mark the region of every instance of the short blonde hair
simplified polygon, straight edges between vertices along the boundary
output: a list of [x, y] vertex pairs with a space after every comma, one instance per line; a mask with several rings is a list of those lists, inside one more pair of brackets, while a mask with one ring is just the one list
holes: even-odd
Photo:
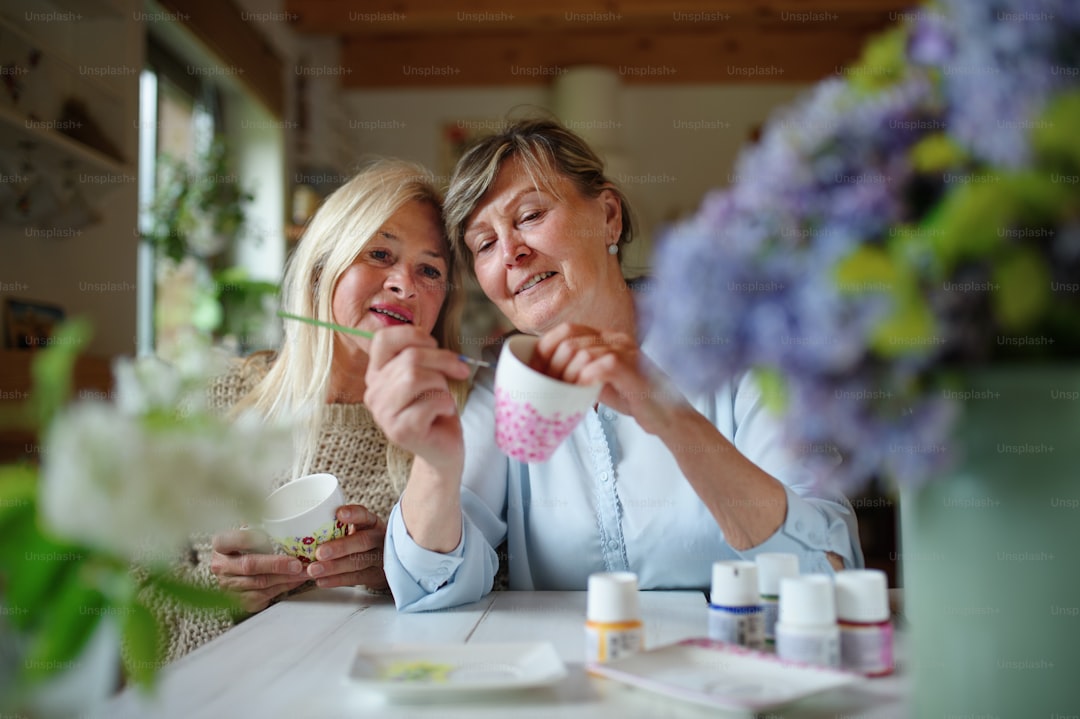
[[457, 163], [446, 195], [445, 208], [447, 231], [452, 249], [472, 271], [469, 251], [464, 242], [465, 226], [477, 206], [494, 183], [506, 160], [516, 157], [535, 184], [554, 194], [552, 178], [555, 173], [570, 181], [583, 196], [593, 198], [608, 189], [620, 199], [622, 228], [618, 241], [619, 248], [632, 240], [634, 232], [633, 214], [624, 192], [605, 175], [603, 162], [582, 138], [553, 119], [532, 119], [514, 121], [499, 133], [482, 138], [467, 151]]
[[[281, 304], [283, 311], [334, 323], [332, 299], [337, 282], [376, 233], [402, 206], [414, 200], [430, 204], [442, 220], [441, 198], [430, 172], [418, 164], [396, 159], [382, 159], [369, 164], [327, 198], [315, 213], [290, 259], [282, 281]], [[309, 474], [318, 448], [333, 359], [334, 333], [305, 323], [286, 321], [283, 346], [266, 377], [235, 407], [234, 415], [251, 408], [270, 421], [287, 421], [296, 427], [294, 475]], [[447, 294], [432, 332], [440, 347], [460, 351], [460, 321], [464, 300], [460, 264], [452, 250], [448, 253]], [[463, 404], [466, 386], [455, 382], [451, 388], [459, 407]], [[395, 485], [403, 485], [402, 477], [394, 477]]]

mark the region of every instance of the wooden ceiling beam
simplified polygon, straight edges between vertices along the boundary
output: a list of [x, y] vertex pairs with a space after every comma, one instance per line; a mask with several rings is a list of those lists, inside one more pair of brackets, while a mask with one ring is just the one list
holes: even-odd
[[426, 35], [345, 38], [342, 49], [342, 86], [349, 88], [517, 85], [547, 84], [574, 65], [601, 65], [613, 68], [627, 84], [806, 83], [844, 72], [844, 67], [858, 58], [866, 35], [839, 28], [830, 31], [749, 33], [735, 32], [658, 33], [609, 32], [597, 30], [568, 33], [515, 31], [466, 38]]
[[464, 0], [451, 4], [441, 0], [371, 0], [361, 3], [354, 0], [285, 0], [286, 17], [299, 32], [352, 36], [376, 36], [395, 34], [488, 32], [497, 34], [519, 29], [561, 31], [601, 29], [620, 32], [638, 29], [657, 31], [693, 28], [722, 29], [725, 23], [749, 19], [813, 29], [864, 23], [868, 18], [880, 22], [893, 21], [913, 5], [914, 0], [545, 0], [535, 3], [482, 0]]

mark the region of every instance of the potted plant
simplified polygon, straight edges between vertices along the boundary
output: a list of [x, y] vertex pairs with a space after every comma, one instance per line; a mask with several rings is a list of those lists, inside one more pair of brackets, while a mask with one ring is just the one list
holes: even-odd
[[151, 688], [162, 663], [169, 630], [155, 610], [155, 597], [198, 609], [231, 609], [234, 604], [216, 589], [184, 583], [173, 570], [190, 536], [258, 520], [273, 477], [288, 466], [288, 429], [268, 427], [252, 416], [228, 421], [209, 412], [206, 401], [206, 381], [220, 372], [225, 357], [210, 347], [210, 333], [192, 328], [190, 316], [205, 314], [205, 299], [192, 284], [192, 273], [179, 271], [162, 279], [174, 299], [185, 302], [184, 310], [160, 318], [162, 358], [118, 359], [114, 368], [116, 384], [110, 400], [90, 399], [69, 402], [73, 361], [90, 334], [86, 322], [74, 321], [63, 326], [34, 360], [34, 390], [19, 411], [0, 420], [41, 432], [42, 466], [0, 466], [0, 711], [66, 716], [91, 711], [115, 689], [121, 654], [128, 679]]
[[222, 139], [215, 139], [204, 154], [192, 164], [167, 156], [160, 158], [160, 173], [157, 191], [149, 209], [151, 226], [146, 238], [165, 256], [177, 263], [189, 254], [204, 259], [215, 256], [230, 246], [244, 229], [246, 222], [246, 206], [254, 197], [241, 186], [238, 176], [232, 173], [227, 145]]
[[1068, 708], [1077, 650], [1053, 639], [1067, 630], [1077, 593], [1076, 467], [1080, 457], [1080, 133], [1080, 6], [1062, 0], [941, 0], [905, 14], [901, 25], [870, 42], [858, 64], [819, 84], [795, 105], [771, 118], [758, 144], [742, 153], [732, 187], [708, 196], [695, 216], [667, 232], [655, 258], [657, 282], [644, 313], [657, 318], [664, 362], [703, 390], [743, 371], [754, 371], [771, 406], [782, 410], [788, 443], [828, 480], [849, 491], [880, 474], [900, 488], [903, 531], [901, 557], [914, 657], [916, 716], [1052, 714]]
[[[278, 284], [250, 278], [246, 270], [237, 266], [223, 267], [222, 259], [248, 226], [247, 206], [253, 199], [232, 172], [228, 148], [223, 140], [217, 138], [194, 164], [162, 156], [158, 190], [149, 209], [151, 225], [145, 239], [157, 250], [158, 274], [173, 272], [187, 260], [184, 272], [195, 270], [195, 281], [204, 288], [205, 309], [213, 309], [213, 316], [201, 314], [192, 321], [200, 329], [214, 331], [220, 339], [243, 352], [273, 344], [273, 309], [266, 303], [278, 290]], [[158, 291], [157, 314], [172, 312], [166, 293]]]

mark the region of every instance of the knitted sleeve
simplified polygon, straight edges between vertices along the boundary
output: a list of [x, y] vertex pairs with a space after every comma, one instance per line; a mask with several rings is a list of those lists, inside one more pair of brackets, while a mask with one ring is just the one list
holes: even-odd
[[[403, 481], [412, 456], [390, 444], [366, 408], [360, 404], [327, 404], [323, 410], [319, 446], [310, 472], [327, 472], [339, 477], [347, 502], [364, 505], [370, 511], [386, 519], [398, 498]], [[158, 596], [155, 603], [170, 630], [167, 660], [173, 661], [226, 631], [235, 623], [227, 613], [183, 609]], [[259, 353], [245, 360], [235, 360], [229, 371], [210, 386], [208, 398], [211, 410], [224, 414], [253, 389], [266, 374], [274, 358], [271, 353]], [[210, 537], [195, 537], [187, 556], [176, 567], [178, 578], [206, 587], [217, 587], [216, 579], [210, 570], [212, 551]], [[307, 585], [294, 591], [305, 591]]]
[[[173, 661], [223, 633], [234, 625], [233, 617], [228, 612], [197, 610], [181, 606], [151, 588], [144, 591], [144, 598], [155, 611], [168, 631], [168, 644], [165, 655], [165, 662]], [[273, 359], [272, 353], [261, 352], [246, 358], [233, 359], [227, 372], [212, 381], [207, 390], [210, 410], [223, 416], [264, 377]], [[206, 588], [217, 588], [217, 580], [209, 569], [212, 553], [211, 537], [207, 535], [192, 536], [191, 544], [184, 556], [178, 558], [174, 570], [175, 577], [185, 582]]]

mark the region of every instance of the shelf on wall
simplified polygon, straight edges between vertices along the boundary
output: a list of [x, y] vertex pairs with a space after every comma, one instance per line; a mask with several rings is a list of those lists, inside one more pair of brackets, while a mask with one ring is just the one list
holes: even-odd
[[27, 142], [33, 143], [33, 160], [43, 166], [59, 167], [69, 160], [76, 164], [74, 168], [119, 175], [130, 173], [134, 177], [134, 167], [109, 156], [42, 123], [38, 126], [30, 125], [32, 121], [7, 108], [0, 107], [0, 149], [11, 152], [17, 158]]
[[4, 15], [0, 15], [0, 29], [9, 33], [28, 48], [37, 48], [47, 61], [55, 63], [59, 67], [52, 72], [58, 72], [77, 79], [78, 85], [104, 95], [114, 101], [119, 101], [122, 95], [121, 91], [108, 81], [84, 71], [77, 60], [70, 55], [69, 49], [56, 39], [34, 34], [24, 27]]

